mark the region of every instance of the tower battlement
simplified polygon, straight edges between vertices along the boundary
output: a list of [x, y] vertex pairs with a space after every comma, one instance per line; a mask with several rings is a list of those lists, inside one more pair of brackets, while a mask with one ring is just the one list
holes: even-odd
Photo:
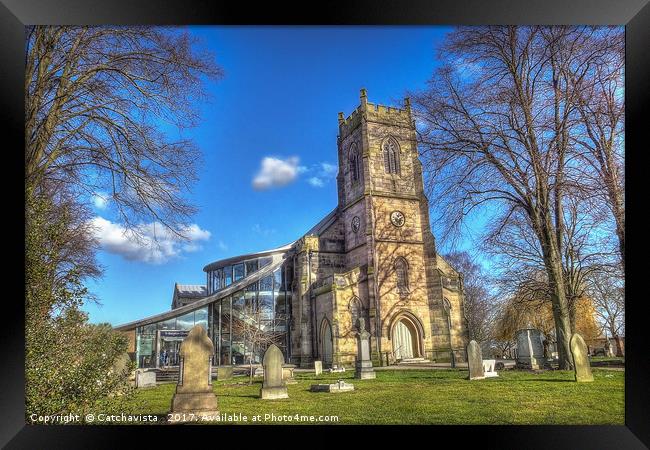
[[338, 112], [339, 130], [339, 136], [345, 136], [358, 127], [363, 116], [367, 121], [380, 122], [388, 122], [396, 124], [402, 124], [405, 126], [412, 126], [412, 121], [410, 100], [408, 97], [404, 99], [404, 103], [403, 107], [398, 107], [368, 102], [366, 88], [360, 89], [360, 105], [346, 118], [343, 112]]

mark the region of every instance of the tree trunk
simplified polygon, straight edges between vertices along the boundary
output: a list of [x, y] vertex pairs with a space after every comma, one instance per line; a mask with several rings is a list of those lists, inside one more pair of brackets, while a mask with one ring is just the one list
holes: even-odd
[[616, 356], [619, 357], [623, 357], [624, 355], [622, 340], [618, 334], [615, 334], [614, 337], [616, 344]]
[[564, 287], [562, 266], [559, 252], [555, 245], [556, 241], [551, 225], [547, 223], [542, 225], [540, 230], [543, 256], [548, 278], [554, 320], [556, 332], [557, 347], [559, 362], [559, 368], [562, 370], [569, 370], [573, 369], [573, 365], [570, 347], [570, 342], [572, 331], [570, 317], [570, 311]]

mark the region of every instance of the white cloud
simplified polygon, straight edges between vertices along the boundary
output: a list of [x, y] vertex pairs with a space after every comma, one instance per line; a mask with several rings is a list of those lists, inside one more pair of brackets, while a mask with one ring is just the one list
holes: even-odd
[[222, 240], [219, 240], [217, 244], [217, 248], [218, 246], [219, 250], [224, 251], [228, 249], [227, 243], [226, 245]]
[[307, 179], [307, 181], [311, 186], [320, 188], [325, 186], [328, 181], [335, 178], [338, 172], [338, 166], [327, 162], [321, 162], [311, 166], [310, 168], [306, 168], [300, 173], [312, 173], [315, 175]]
[[260, 234], [264, 236], [267, 236], [276, 232], [276, 230], [274, 229], [262, 227], [259, 223], [253, 224], [252, 231], [258, 234]]
[[137, 261], [153, 264], [162, 264], [185, 253], [194, 252], [202, 249], [200, 242], [208, 240], [211, 234], [209, 231], [201, 229], [197, 224], [193, 224], [180, 231], [186, 236], [188, 240], [183, 240], [159, 223], [153, 223], [143, 224], [138, 227], [138, 232], [143, 236], [138, 240], [132, 231], [128, 231], [122, 226], [98, 216], [91, 221], [95, 229], [95, 236], [104, 250], [121, 256], [128, 260]]
[[108, 195], [104, 193], [94, 193], [91, 198], [94, 205], [97, 209], [105, 209], [107, 205], [108, 199]]
[[298, 166], [299, 158], [295, 157], [290, 157], [285, 160], [272, 157], [266, 157], [262, 160], [260, 170], [253, 180], [253, 187], [257, 190], [265, 190], [274, 187], [278, 187], [286, 185], [294, 181], [297, 177], [298, 173], [304, 171], [305, 167]]
[[324, 185], [324, 181], [320, 178], [316, 177], [312, 177], [307, 180], [309, 184], [315, 187], [323, 187]]
[[321, 175], [327, 177], [333, 177], [337, 175], [338, 169], [337, 165], [331, 164], [326, 162], [322, 162], [320, 163], [321, 169]]

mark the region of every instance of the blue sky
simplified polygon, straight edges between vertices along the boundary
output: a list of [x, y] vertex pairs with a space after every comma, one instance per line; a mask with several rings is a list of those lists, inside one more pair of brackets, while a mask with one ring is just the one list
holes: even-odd
[[[210, 104], [201, 105], [202, 122], [198, 127], [185, 131], [184, 135], [193, 138], [204, 153], [204, 162], [190, 198], [201, 210], [194, 218], [191, 245], [170, 241], [162, 254], [151, 255], [116, 238], [101, 249], [98, 259], [105, 268], [104, 278], [87, 285], [97, 296], [102, 305], [88, 304], [85, 308], [92, 322], [107, 322], [117, 325], [170, 309], [174, 283], [205, 284], [204, 266], [210, 262], [230, 256], [271, 248], [289, 243], [299, 237], [336, 206], [337, 114], [341, 110], [346, 116], [359, 104], [359, 88], [367, 87], [369, 101], [384, 104], [402, 105], [405, 91], [423, 87], [437, 65], [435, 47], [450, 29], [440, 27], [191, 27], [191, 32], [202, 39], [202, 45], [213, 51], [225, 74], [224, 78], [207, 86], [213, 98]], [[108, 233], [117, 237], [119, 229], [98, 198], [94, 209]], [[281, 180], [293, 179], [291, 183], [262, 189], [278, 182], [271, 177], [277, 170], [285, 174]], [[267, 171], [259, 176], [264, 163]]]

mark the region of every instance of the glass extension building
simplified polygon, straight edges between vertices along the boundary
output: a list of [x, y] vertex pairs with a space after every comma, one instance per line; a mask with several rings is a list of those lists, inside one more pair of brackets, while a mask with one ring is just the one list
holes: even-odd
[[224, 365], [260, 363], [266, 348], [272, 342], [279, 346], [288, 360], [290, 340], [288, 322], [290, 315], [292, 272], [290, 262], [285, 260], [285, 254], [290, 245], [274, 250], [226, 259], [209, 264], [203, 269], [207, 277], [205, 286], [175, 285], [171, 311], [116, 327], [130, 337], [131, 343], [130, 350], [137, 363], [138, 368], [159, 368], [178, 365], [180, 344], [193, 326], [200, 324], [205, 328], [214, 345], [215, 352], [213, 365]]

